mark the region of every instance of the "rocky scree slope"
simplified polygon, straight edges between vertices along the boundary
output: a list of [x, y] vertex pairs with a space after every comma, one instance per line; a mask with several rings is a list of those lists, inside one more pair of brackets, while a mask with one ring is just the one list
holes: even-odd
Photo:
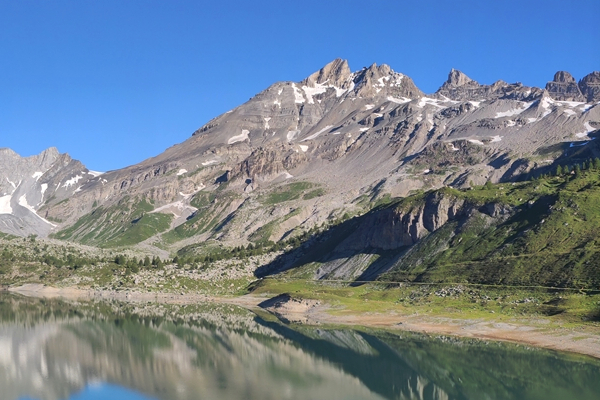
[[460, 188], [484, 183], [516, 180], [552, 165], [569, 151], [589, 147], [600, 123], [600, 73], [594, 72], [573, 86], [573, 77], [560, 71], [544, 89], [499, 81], [491, 85], [481, 85], [455, 69], [436, 93], [426, 96], [408, 76], [394, 71], [387, 65], [374, 65], [352, 73], [346, 61], [337, 59], [301, 82], [277, 82], [240, 106], [208, 122], [187, 140], [144, 162], [90, 179], [71, 193], [66, 201], [57, 196], [39, 209], [47, 220], [60, 221], [54, 231], [57, 238], [95, 245], [114, 246], [145, 245], [176, 249], [189, 245], [209, 246], [219, 243], [229, 246], [278, 240], [293, 236], [343, 216], [361, 214], [369, 210], [373, 202], [386, 197], [405, 196], [413, 191], [448, 186]]

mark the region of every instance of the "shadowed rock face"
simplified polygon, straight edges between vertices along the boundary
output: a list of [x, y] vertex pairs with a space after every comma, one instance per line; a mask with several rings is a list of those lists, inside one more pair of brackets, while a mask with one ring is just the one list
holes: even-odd
[[595, 71], [585, 76], [579, 83], [579, 87], [585, 99], [588, 103], [592, 102], [596, 102], [600, 101], [600, 71]]
[[[92, 231], [120, 232], [139, 217], [122, 212], [123, 208], [143, 201], [179, 221], [168, 229], [185, 224], [187, 238], [200, 243], [210, 238], [221, 240], [227, 245], [247, 244], [249, 236], [271, 222], [268, 240], [277, 241], [297, 228], [307, 230], [326, 221], [333, 215], [363, 211], [357, 204], [358, 197], [404, 196], [413, 190], [434, 188], [446, 185], [465, 187], [471, 181], [478, 186], [488, 181], [512, 180], [550, 164], [563, 153], [560, 149], [551, 153], [543, 149], [586, 145], [600, 125], [600, 109], [598, 104], [600, 73], [593, 73], [583, 78], [578, 87], [572, 76], [564, 72], [557, 73], [548, 90], [500, 81], [490, 85], [482, 85], [458, 70], [451, 70], [447, 80], [435, 94], [425, 95], [409, 77], [393, 70], [387, 65], [372, 65], [352, 73], [346, 60], [336, 59], [300, 82], [278, 82], [253, 97], [247, 102], [205, 124], [186, 141], [136, 165], [94, 177], [79, 163], [51, 151], [46, 155], [48, 171], [37, 180], [31, 176], [39, 170], [28, 168], [28, 205], [63, 232], [84, 217], [85, 222], [60, 237], [95, 245], [102, 243], [102, 236], [87, 235]], [[15, 213], [0, 214], [0, 219], [11, 220], [12, 226], [0, 223], [0, 230], [22, 235], [32, 232], [45, 236], [52, 227], [27, 210], [35, 228], [21, 230], [18, 224], [30, 226], [32, 222]], [[11, 210], [18, 210], [20, 197], [13, 193], [20, 178], [0, 172], [1, 204], [11, 204]], [[319, 191], [309, 194], [307, 190], [281, 197], [270, 197], [270, 193], [285, 192], [291, 183], [303, 183]], [[192, 204], [203, 204], [199, 213], [188, 222], [173, 210], [198, 208]], [[557, 99], [574, 99], [578, 96], [593, 99], [588, 104], [562, 103]], [[14, 155], [0, 152], [0, 160], [14, 160]], [[211, 221], [220, 228], [200, 229]], [[43, 183], [49, 185], [40, 204]], [[92, 214], [97, 208], [108, 212]], [[293, 211], [297, 217], [285, 219]], [[198, 220], [204, 212], [207, 220]]]
[[565, 71], [558, 71], [555, 75], [553, 81], [546, 83], [546, 89], [551, 97], [556, 100], [563, 101], [585, 101], [585, 100], [575, 79], [571, 74]]

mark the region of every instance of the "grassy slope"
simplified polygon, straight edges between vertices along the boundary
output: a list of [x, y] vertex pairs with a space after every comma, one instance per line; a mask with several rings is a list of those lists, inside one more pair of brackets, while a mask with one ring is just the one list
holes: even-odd
[[82, 217], [72, 226], [58, 232], [53, 236], [57, 239], [75, 241], [83, 244], [94, 245], [101, 247], [121, 247], [133, 245], [169, 228], [173, 216], [159, 213], [150, 213], [155, 207], [146, 200], [125, 198], [115, 205], [106, 208], [100, 207]]
[[[444, 188], [433, 191], [443, 198], [464, 200], [467, 214], [450, 221], [409, 248], [386, 250], [367, 248], [350, 253], [336, 250], [357, 229], [361, 229], [362, 221], [373, 217], [368, 214], [348, 220], [313, 238], [292, 253], [261, 269], [260, 276], [285, 269], [287, 277], [305, 278], [313, 275], [314, 270], [324, 263], [337, 262], [347, 258], [351, 264], [364, 269], [370, 264], [384, 267], [380, 270], [389, 272], [379, 276], [380, 280], [397, 282], [406, 281], [460, 283], [479, 283], [516, 286], [533, 285], [579, 288], [600, 288], [600, 240], [596, 237], [600, 229], [600, 171], [588, 170], [578, 175], [544, 178], [527, 182], [487, 185], [467, 190]], [[391, 210], [402, 214], [419, 209], [433, 193], [422, 193], [378, 207], [380, 211]], [[505, 211], [504, 215], [490, 216], [492, 208]]]
[[410, 254], [400, 260], [392, 271], [380, 278], [384, 280], [412, 280], [442, 282], [469, 282], [517, 285], [537, 285], [596, 288], [600, 286], [600, 241], [596, 235], [600, 230], [600, 177], [597, 171], [588, 171], [575, 178], [557, 177], [516, 184], [499, 184], [464, 192], [452, 191], [457, 195], [479, 204], [500, 203], [513, 207], [517, 211], [505, 221], [488, 219], [482, 214], [475, 213], [465, 221], [451, 222], [416, 245]]

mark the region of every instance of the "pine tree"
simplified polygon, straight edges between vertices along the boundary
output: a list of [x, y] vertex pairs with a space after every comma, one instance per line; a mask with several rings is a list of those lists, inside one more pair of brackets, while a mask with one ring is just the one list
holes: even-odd
[[563, 175], [563, 169], [561, 165], [558, 165], [557, 168], [556, 172], [556, 176], [559, 176]]

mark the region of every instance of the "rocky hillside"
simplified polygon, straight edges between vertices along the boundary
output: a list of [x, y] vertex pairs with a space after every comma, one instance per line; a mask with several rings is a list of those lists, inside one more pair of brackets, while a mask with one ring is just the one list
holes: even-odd
[[[560, 71], [544, 89], [499, 81], [491, 85], [482, 85], [454, 69], [437, 92], [426, 96], [409, 77], [384, 65], [374, 65], [352, 73], [346, 61], [337, 59], [300, 82], [278, 82], [236, 108], [206, 123], [187, 140], [144, 162], [95, 177], [82, 167], [59, 182], [61, 190], [45, 194], [44, 201], [26, 197], [34, 212], [29, 216], [39, 221], [36, 230], [0, 227], [4, 231], [18, 234], [50, 232], [57, 238], [91, 245], [157, 247], [171, 251], [190, 245], [199, 246], [198, 252], [217, 246], [230, 247], [290, 238], [343, 217], [367, 213], [377, 201], [443, 186], [460, 188], [492, 182], [510, 182], [550, 169], [570, 152], [590, 147], [600, 125], [600, 73], [595, 72], [576, 82], [570, 74]], [[21, 194], [9, 190], [2, 196], [2, 219], [24, 218], [17, 212]], [[52, 186], [43, 176], [32, 190], [41, 192], [43, 183]], [[37, 170], [27, 173], [32, 181]]]
[[50, 217], [45, 206], [52, 204], [59, 204], [81, 191], [82, 186], [93, 180], [101, 181], [100, 173], [89, 170], [77, 160], [72, 160], [68, 154], [60, 154], [56, 148], [50, 148], [35, 156], [27, 157], [21, 157], [12, 150], [3, 148], [0, 153], [0, 231], [21, 236], [36, 234], [45, 237], [52, 229], [57, 227], [61, 221]]
[[259, 277], [277, 273], [319, 279], [368, 280], [502, 284], [507, 285], [534, 285], [595, 288], [600, 287], [600, 243], [596, 235], [600, 227], [600, 159], [570, 168], [571, 173], [561, 166], [557, 168], [558, 176], [544, 176], [530, 181], [515, 183], [488, 184], [463, 190], [447, 188], [417, 194], [381, 207], [359, 217], [352, 218], [310, 238], [300, 247], [283, 255], [257, 271]]

